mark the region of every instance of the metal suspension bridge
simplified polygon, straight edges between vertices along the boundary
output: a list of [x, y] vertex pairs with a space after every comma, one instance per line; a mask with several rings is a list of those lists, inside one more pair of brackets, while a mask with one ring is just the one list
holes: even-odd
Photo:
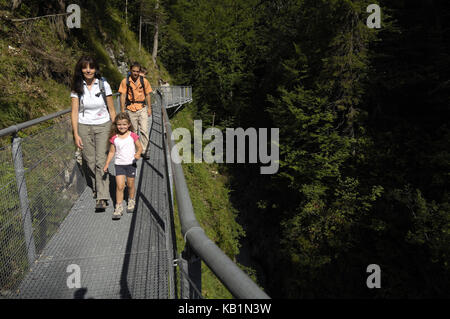
[[[23, 299], [81, 299], [85, 298], [120, 299], [170, 299], [174, 298], [193, 299], [201, 298], [201, 262], [205, 263], [236, 298], [265, 299], [270, 298], [232, 261], [207, 237], [195, 217], [181, 165], [173, 161], [170, 155], [173, 147], [172, 132], [167, 109], [178, 111], [183, 105], [192, 101], [192, 87], [172, 86], [158, 88], [152, 96], [152, 119], [150, 123], [149, 160], [138, 160], [138, 171], [136, 179], [136, 207], [133, 213], [125, 213], [119, 221], [111, 221], [115, 198], [114, 165], [110, 166], [109, 171], [111, 200], [105, 212], [95, 212], [95, 201], [91, 190], [86, 184], [83, 165], [76, 157], [72, 138], [69, 109], [1, 130], [0, 136], [12, 135], [12, 144], [0, 148], [0, 262], [0, 298]], [[176, 195], [182, 235], [186, 243], [183, 253], [177, 253], [173, 215], [174, 195]], [[22, 129], [41, 123], [47, 123], [51, 119], [55, 123], [27, 137], [20, 137]], [[118, 110], [118, 98], [115, 103]]]

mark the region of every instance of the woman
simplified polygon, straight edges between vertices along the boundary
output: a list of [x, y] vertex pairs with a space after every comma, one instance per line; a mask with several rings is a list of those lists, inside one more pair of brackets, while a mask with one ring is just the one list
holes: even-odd
[[104, 210], [108, 204], [109, 194], [109, 180], [107, 175], [102, 171], [105, 164], [108, 150], [108, 143], [109, 133], [111, 129], [111, 123], [115, 118], [115, 110], [112, 97], [111, 87], [106, 81], [101, 78], [97, 62], [91, 56], [82, 56], [75, 67], [72, 85], [71, 100], [72, 111], [71, 118], [73, 132], [75, 145], [82, 151], [82, 155], [88, 169], [87, 176], [88, 185], [92, 187], [96, 204], [96, 210]]

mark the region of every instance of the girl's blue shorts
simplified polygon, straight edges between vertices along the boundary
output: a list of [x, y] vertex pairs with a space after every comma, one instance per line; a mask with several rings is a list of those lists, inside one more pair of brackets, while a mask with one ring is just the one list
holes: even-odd
[[123, 175], [133, 178], [136, 176], [136, 165], [134, 162], [133, 164], [127, 165], [115, 165], [115, 168], [116, 176]]

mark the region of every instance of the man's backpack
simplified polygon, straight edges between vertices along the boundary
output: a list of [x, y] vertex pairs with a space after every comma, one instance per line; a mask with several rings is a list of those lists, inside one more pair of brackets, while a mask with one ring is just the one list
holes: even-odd
[[[140, 103], [145, 104], [145, 99], [142, 101], [135, 101], [133, 89], [131, 87], [129, 82], [129, 78], [131, 75], [131, 73], [129, 71], [126, 78], [127, 93], [126, 91], [126, 99], [125, 106], [127, 106], [134, 103]], [[140, 81], [142, 88], [144, 91], [144, 96], [146, 95], [145, 92], [144, 80], [143, 76], [139, 76]], [[132, 100], [130, 101], [128, 95], [129, 90], [131, 90], [131, 92]]]
[[104, 83], [107, 80], [103, 77], [102, 76], [99, 82], [99, 84], [100, 92], [96, 94], [97, 98], [101, 93], [104, 100], [106, 107], [107, 107], [106, 95]]
[[[107, 80], [103, 77], [102, 76], [99, 80], [99, 84], [100, 92], [96, 94], [96, 98], [97, 97], [101, 94], [102, 94], [104, 101], [106, 107], [109, 113], [109, 110], [107, 104], [105, 88], [104, 83]], [[81, 95], [79, 94], [78, 93], [79, 105], [79, 112], [82, 112], [84, 117], [84, 104], [81, 99]]]

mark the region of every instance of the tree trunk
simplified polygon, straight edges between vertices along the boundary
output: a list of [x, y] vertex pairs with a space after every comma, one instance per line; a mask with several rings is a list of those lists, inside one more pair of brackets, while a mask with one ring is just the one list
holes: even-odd
[[156, 65], [156, 61], [158, 48], [158, 42], [159, 26], [157, 22], [155, 26], [155, 31], [153, 44], [152, 59], [154, 64]]
[[13, 11], [19, 7], [22, 1], [23, 0], [13, 0], [12, 3], [12, 11]]
[[[159, 18], [157, 13], [156, 17], [155, 26], [155, 32], [153, 41], [153, 45], [152, 58], [154, 65], [156, 65], [156, 61], [158, 48], [158, 44], [159, 28]], [[156, 12], [157, 11], [159, 7], [159, 0], [157, 0], [155, 8]]]
[[66, 6], [66, 1], [64, 0], [58, 0], [58, 3], [62, 12], [65, 12]]

